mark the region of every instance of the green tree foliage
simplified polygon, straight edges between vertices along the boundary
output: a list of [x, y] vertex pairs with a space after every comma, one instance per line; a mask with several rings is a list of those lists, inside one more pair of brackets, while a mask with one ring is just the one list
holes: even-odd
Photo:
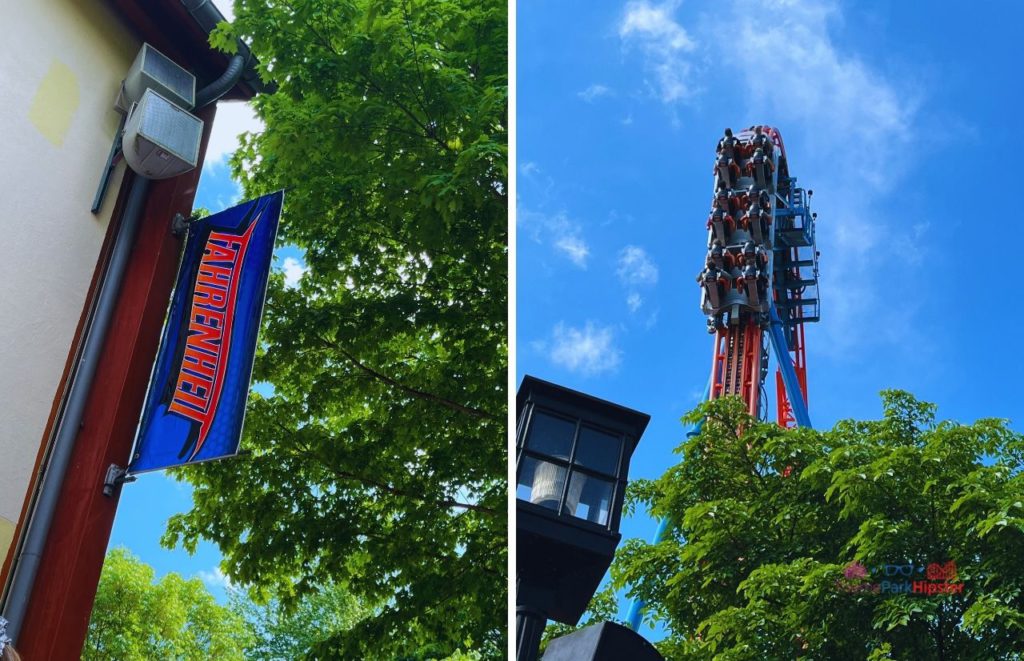
[[86, 660], [150, 661], [156, 659], [199, 661], [214, 659], [229, 661], [246, 659], [242, 652], [253, 637], [243, 619], [228, 608], [218, 605], [199, 579], [186, 580], [176, 573], [170, 573], [154, 584], [154, 570], [123, 549], [114, 549], [108, 553], [102, 571], [82, 658]]
[[569, 625], [553, 621], [549, 621], [544, 631], [541, 643], [542, 652], [552, 640], [569, 634], [591, 625], [606, 621], [624, 624], [617, 616], [618, 608], [617, 597], [610, 584], [595, 592], [588, 605], [587, 611], [576, 626]]
[[171, 520], [165, 542], [193, 548], [201, 537], [220, 545], [231, 580], [263, 591], [289, 608], [325, 581], [341, 585], [362, 602], [384, 605], [331, 643], [330, 652], [340, 658], [386, 658], [434, 645], [447, 652], [481, 650], [488, 656], [503, 655], [506, 605], [507, 139], [507, 13], [505, 0], [293, 0], [286, 2], [239, 0], [233, 25], [222, 25], [213, 42], [229, 50], [238, 36], [250, 43], [266, 79], [278, 90], [254, 100], [266, 131], [245, 137], [232, 165], [248, 196], [287, 189], [279, 241], [302, 249], [309, 270], [293, 288], [278, 274], [270, 285], [254, 379], [274, 386], [270, 397], [251, 397], [241, 459], [196, 466], [178, 474], [195, 485], [193, 510]]
[[[1024, 644], [1024, 524], [1024, 438], [998, 419], [982, 419], [970, 425], [934, 421], [934, 407], [897, 390], [883, 392], [884, 418], [876, 421], [842, 421], [830, 430], [786, 430], [750, 418], [736, 399], [705, 403], [687, 419], [707, 417], [702, 432], [679, 447], [683, 460], [655, 481], [638, 482], [631, 497], [671, 523], [668, 536], [656, 546], [632, 539], [621, 548], [612, 567], [613, 581], [650, 605], [646, 618], [664, 623], [672, 634], [660, 646], [667, 658], [676, 659], [1020, 659]], [[953, 595], [892, 594], [850, 589], [843, 570], [854, 560], [869, 568], [871, 581], [887, 580], [875, 568], [889, 564], [927, 565], [954, 560], [964, 591]]]
[[234, 590], [229, 595], [230, 609], [243, 618], [254, 634], [252, 642], [245, 648], [245, 659], [278, 660], [291, 660], [305, 658], [319, 645], [327, 641], [335, 634], [349, 629], [370, 612], [350, 594], [340, 586], [324, 586], [319, 591], [305, 595], [294, 609], [285, 609], [274, 599], [265, 604], [259, 604], [250, 599], [244, 590]]

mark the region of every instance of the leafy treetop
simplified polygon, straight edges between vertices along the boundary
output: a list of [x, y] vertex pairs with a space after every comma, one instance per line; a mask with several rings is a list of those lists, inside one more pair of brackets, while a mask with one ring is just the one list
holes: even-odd
[[251, 398], [243, 443], [245, 458], [193, 467], [177, 473], [195, 486], [193, 510], [171, 520], [164, 542], [194, 549], [200, 538], [212, 539], [222, 550], [231, 579], [289, 607], [326, 582], [338, 584], [365, 603], [384, 605], [322, 646], [322, 654], [345, 658], [402, 656], [431, 645], [443, 655], [472, 650], [496, 658], [504, 653], [506, 575], [507, 167], [507, 6], [499, 0], [292, 0], [288, 2], [238, 0], [234, 24], [220, 25], [212, 40], [227, 51], [243, 37], [259, 59], [262, 74], [278, 91], [254, 99], [266, 130], [245, 136], [231, 163], [247, 197], [285, 188], [285, 206], [279, 240], [302, 249], [308, 270], [294, 287], [278, 273], [271, 279], [254, 376], [273, 390]]
[[[663, 623], [671, 633], [658, 645], [668, 659], [1020, 659], [1024, 644], [1024, 486], [1024, 438], [998, 419], [982, 419], [970, 425], [934, 421], [935, 407], [898, 390], [882, 392], [884, 418], [874, 421], [843, 420], [830, 430], [784, 429], [751, 418], [737, 399], [706, 402], [685, 419], [706, 419], [702, 432], [677, 448], [684, 458], [659, 479], [632, 484], [631, 505], [646, 504], [654, 516], [669, 518], [670, 528], [664, 540], [656, 545], [633, 539], [622, 546], [612, 567], [613, 584], [647, 603], [646, 619]], [[944, 563], [954, 561], [963, 591], [945, 595], [896, 594], [851, 588], [843, 570], [856, 560], [872, 573], [859, 583], [903, 580], [885, 576], [876, 569], [885, 565]], [[927, 579], [916, 570], [908, 581]]]
[[124, 661], [150, 661], [154, 659], [172, 659], [184, 661], [204, 661], [209, 659], [240, 660], [247, 658], [243, 652], [253, 642], [253, 636], [243, 619], [229, 608], [219, 605], [198, 578], [186, 580], [176, 573], [170, 573], [157, 582], [153, 569], [130, 554], [127, 550], [119, 548], [109, 552], [103, 566], [82, 657], [85, 661], [118, 659]]

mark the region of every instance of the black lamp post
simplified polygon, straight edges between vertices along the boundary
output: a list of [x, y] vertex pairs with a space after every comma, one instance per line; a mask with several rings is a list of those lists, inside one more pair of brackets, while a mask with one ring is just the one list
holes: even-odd
[[517, 661], [535, 661], [543, 629], [548, 618], [574, 626], [579, 620], [609, 566], [622, 535], [618, 532], [630, 458], [649, 421], [648, 415], [526, 375], [517, 393]]

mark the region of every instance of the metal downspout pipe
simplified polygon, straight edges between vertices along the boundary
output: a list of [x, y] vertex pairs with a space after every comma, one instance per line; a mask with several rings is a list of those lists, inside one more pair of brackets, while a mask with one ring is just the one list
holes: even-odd
[[242, 74], [246, 59], [240, 55], [233, 55], [227, 68], [219, 78], [197, 92], [196, 97], [196, 103], [193, 113], [216, 101], [229, 91], [236, 83]]
[[[151, 181], [137, 174], [127, 198], [121, 222], [118, 228], [107, 269], [103, 277], [93, 317], [87, 331], [78, 362], [72, 375], [65, 407], [40, 484], [37, 501], [31, 513], [24, 543], [18, 556], [4, 615], [9, 622], [7, 633], [16, 643], [23, 623], [43, 552], [91, 387], [120, 289], [127, 263], [133, 247]], [[236, 54], [220, 77], [197, 92], [195, 112], [220, 98], [236, 84], [244, 69], [245, 58]]]
[[[239, 39], [237, 43], [237, 54], [232, 57], [225, 72], [216, 80], [197, 92], [194, 112], [217, 100], [229, 91], [238, 81], [244, 72], [245, 66], [252, 56], [251, 52], [247, 45]], [[180, 0], [181, 4], [200, 28], [208, 33], [212, 31], [218, 23], [226, 19], [210, 0]]]
[[106, 272], [103, 277], [92, 321], [88, 328], [78, 362], [73, 372], [65, 406], [52, 446], [51, 454], [43, 473], [36, 503], [31, 513], [25, 539], [15, 564], [15, 570], [4, 616], [9, 622], [7, 634], [16, 642], [22, 625], [63, 482], [66, 474], [96, 370], [142, 215], [150, 184], [148, 179], [137, 175], [132, 183], [117, 232]]

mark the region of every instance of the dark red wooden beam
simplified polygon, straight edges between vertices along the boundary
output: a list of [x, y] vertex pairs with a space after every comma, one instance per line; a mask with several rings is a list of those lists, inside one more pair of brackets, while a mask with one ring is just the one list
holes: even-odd
[[[23, 658], [33, 661], [79, 659], [116, 511], [118, 492], [111, 498], [101, 494], [104, 477], [109, 464], [127, 465], [179, 260], [181, 241], [170, 233], [171, 220], [176, 213], [190, 215], [201, 171], [199, 167], [188, 174], [152, 183], [105, 344], [44, 551], [17, 646]], [[197, 113], [206, 122], [199, 159], [202, 163], [215, 113], [214, 105]]]

